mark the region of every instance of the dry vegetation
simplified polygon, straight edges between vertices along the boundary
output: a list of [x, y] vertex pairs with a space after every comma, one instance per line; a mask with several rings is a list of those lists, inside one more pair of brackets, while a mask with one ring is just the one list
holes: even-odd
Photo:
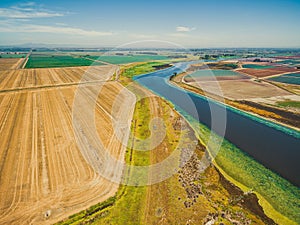
[[[72, 116], [72, 108], [77, 85], [82, 75], [87, 68], [69, 68], [66, 69], [14, 70], [0, 72], [0, 131], [1, 135], [0, 152], [0, 224], [50, 224], [108, 198], [114, 195], [118, 188], [118, 185], [102, 178], [86, 160], [82, 152], [82, 148], [78, 148], [73, 131]], [[118, 82], [108, 82], [102, 89], [97, 101], [95, 112], [97, 120], [96, 126], [100, 137], [110, 153], [118, 158], [122, 159], [125, 149], [113, 132], [111, 114], [112, 104], [121, 106], [125, 104], [131, 107], [132, 99], [126, 93], [118, 94], [123, 88]], [[86, 99], [91, 93], [98, 94], [99, 82], [109, 79], [114, 71], [114, 67], [104, 66], [91, 69], [93, 70], [85, 81]], [[131, 114], [120, 116], [122, 111], [116, 108], [117, 115], [126, 122], [131, 119]], [[114, 173], [120, 173], [117, 169]], [[83, 108], [88, 106], [82, 104]], [[87, 101], [86, 104], [92, 104]]]
[[[84, 83], [100, 81], [105, 81], [110, 78], [106, 74], [111, 74], [115, 71], [116, 67], [114, 66], [96, 66], [94, 67], [71, 67], [67, 68], [45, 69], [34, 69], [12, 70], [6, 70], [0, 72], [0, 91], [2, 92], [11, 90], [15, 91], [15, 90], [46, 87], [64, 86], [77, 85], [80, 81], [80, 83]], [[81, 80], [83, 75], [85, 75], [83, 80]]]
[[0, 70], [14, 69], [18, 69], [21, 65], [24, 60], [24, 58], [0, 58]]

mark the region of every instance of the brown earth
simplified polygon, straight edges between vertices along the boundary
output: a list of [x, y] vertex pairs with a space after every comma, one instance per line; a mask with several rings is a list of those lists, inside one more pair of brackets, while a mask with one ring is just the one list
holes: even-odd
[[294, 68], [286, 67], [277, 67], [268, 69], [269, 70], [279, 71], [283, 73], [291, 72], [295, 72], [300, 71], [300, 70]]
[[263, 77], [276, 75], [284, 73], [281, 71], [269, 69], [252, 69], [248, 68], [250, 69], [240, 69], [236, 71], [246, 74], [247, 75], [248, 75], [256, 77]]

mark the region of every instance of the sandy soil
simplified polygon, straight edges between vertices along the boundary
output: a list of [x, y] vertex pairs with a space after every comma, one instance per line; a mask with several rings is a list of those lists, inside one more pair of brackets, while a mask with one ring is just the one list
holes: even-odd
[[[58, 221], [114, 195], [118, 188], [118, 185], [101, 177], [95, 169], [95, 164], [86, 158], [92, 150], [78, 145], [75, 138], [72, 113], [75, 94], [78, 86], [72, 84], [79, 81], [83, 68], [21, 70], [1, 72], [0, 86], [2, 90], [6, 88], [17, 89], [8, 93], [0, 93], [0, 131], [1, 135], [0, 152], [0, 224], [51, 224]], [[119, 122], [128, 123], [131, 119], [130, 107], [133, 106], [133, 98], [128, 98], [129, 92], [119, 92], [124, 89], [118, 82], [109, 82], [102, 89], [98, 97], [99, 84], [97, 82], [80, 85], [85, 87], [83, 93], [84, 99], [89, 99], [92, 92], [98, 96], [94, 109], [96, 120], [96, 126], [100, 140], [104, 140], [104, 147], [92, 153], [101, 156], [101, 152], [106, 151], [117, 159], [122, 159], [126, 148], [121, 142], [126, 141], [127, 135], [125, 131], [118, 137], [114, 134], [113, 123], [113, 117], [119, 118]], [[103, 66], [103, 67], [94, 68], [90, 75], [86, 77], [86, 82], [91, 82], [109, 79], [113, 73], [112, 67]], [[42, 87], [32, 90], [17, 91], [21, 87], [38, 86], [40, 85], [51, 85], [47, 87]], [[120, 175], [121, 168], [110, 171], [112, 176]], [[90, 119], [87, 115], [81, 115], [86, 111], [78, 111], [79, 115], [86, 121]], [[82, 104], [83, 109], [87, 108], [92, 102], [87, 101]], [[55, 84], [70, 84], [70, 86], [56, 87]], [[127, 110], [123, 111], [119, 108], [127, 104]]]

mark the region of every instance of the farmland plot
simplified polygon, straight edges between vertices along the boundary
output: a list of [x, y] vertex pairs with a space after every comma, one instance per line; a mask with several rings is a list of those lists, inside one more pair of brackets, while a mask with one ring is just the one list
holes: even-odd
[[[67, 217], [79, 211], [113, 196], [118, 189], [118, 185], [102, 177], [82, 152], [90, 150], [79, 145], [74, 134], [73, 113], [73, 104], [79, 85], [76, 85], [83, 70], [61, 69], [61, 71], [51, 70], [19, 70], [7, 79], [1, 79], [1, 90], [7, 86], [18, 90], [0, 93], [0, 131], [1, 135], [0, 152], [0, 224], [51, 224]], [[97, 149], [97, 154], [101, 160], [101, 152], [106, 151], [118, 160], [123, 160], [124, 153], [127, 134], [117, 137], [114, 131], [112, 118], [121, 118], [123, 123], [129, 123], [131, 119], [134, 101], [133, 95], [128, 91], [124, 91], [122, 86], [116, 82], [109, 82], [102, 87], [97, 81], [108, 79], [113, 73], [110, 67], [99, 68], [87, 75], [86, 84], [81, 84], [84, 88], [85, 100], [82, 109], [93, 103], [88, 100], [91, 94], [97, 95], [96, 102], [93, 106], [96, 120], [95, 124], [98, 137], [103, 142], [103, 149]], [[84, 121], [91, 119], [84, 115], [85, 110], [77, 112]], [[119, 175], [122, 168], [111, 171], [113, 177]], [[36, 87], [36, 89], [17, 89], [32, 86]], [[127, 106], [127, 110], [119, 110], [125, 105]], [[50, 86], [38, 87], [46, 84]], [[55, 86], [58, 84], [66, 86]], [[63, 77], [65, 71], [67, 75]], [[98, 92], [101, 87], [100, 95]]]

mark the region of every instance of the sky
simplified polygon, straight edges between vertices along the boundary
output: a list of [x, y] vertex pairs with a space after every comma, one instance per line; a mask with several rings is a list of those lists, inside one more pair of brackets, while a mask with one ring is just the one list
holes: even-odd
[[212, 0], [208, 1], [196, 0], [176, 1], [162, 0], [140, 1], [94, 0], [38, 0], [32, 1], [0, 0], [0, 45], [20, 45], [28, 43], [88, 47], [115, 47], [134, 42], [145, 43], [146, 40], [155, 40], [158, 46], [152, 47], [162, 47], [167, 43], [172, 43], [189, 48], [194, 47], [204, 48], [209, 47], [300, 47], [300, 0], [255, 0], [251, 1], [233, 0]]

